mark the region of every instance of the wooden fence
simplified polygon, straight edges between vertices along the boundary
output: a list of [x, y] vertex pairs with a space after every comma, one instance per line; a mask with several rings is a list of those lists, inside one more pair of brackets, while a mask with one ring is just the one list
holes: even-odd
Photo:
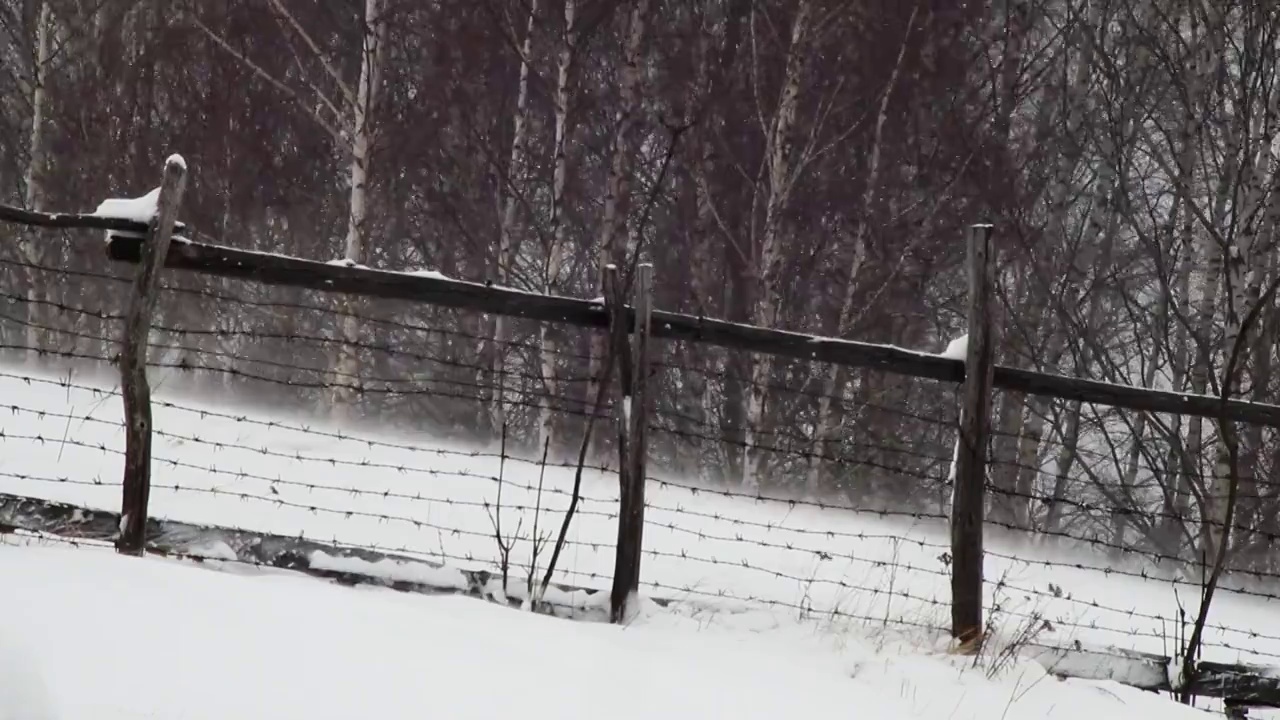
[[[138, 266], [124, 334], [120, 366], [127, 430], [124, 494], [116, 546], [121, 553], [141, 554], [148, 550], [148, 499], [150, 483], [150, 394], [145, 371], [155, 290], [162, 270], [185, 271], [264, 284], [375, 298], [384, 298], [586, 328], [607, 333], [609, 343], [597, 407], [606, 392], [614, 392], [621, 487], [615, 569], [611, 597], [611, 618], [621, 621], [639, 589], [644, 528], [649, 346], [653, 339], [677, 340], [782, 357], [879, 371], [961, 385], [963, 398], [951, 521], [952, 635], [971, 652], [983, 639], [983, 538], [988, 439], [993, 388], [1145, 412], [1162, 412], [1280, 427], [1280, 406], [1099, 382], [995, 365], [991, 307], [994, 227], [980, 224], [969, 229], [969, 332], [965, 360], [889, 346], [821, 337], [659, 310], [651, 308], [652, 267], [639, 265], [633, 298], [628, 303], [614, 267], [606, 268], [603, 302], [537, 294], [466, 281], [334, 264], [201, 243], [173, 235], [186, 229], [177, 219], [185, 181], [185, 165], [175, 156], [165, 163], [157, 215], [149, 224], [92, 215], [50, 214], [0, 206], [0, 220], [27, 226], [108, 230], [107, 257]], [[1178, 689], [1153, 679], [1151, 668], [1168, 666], [1169, 659], [1133, 652], [1129, 658], [1143, 670], [1116, 675], [1147, 678], [1134, 684], [1153, 690], [1177, 690], [1249, 705], [1280, 706], [1280, 672], [1249, 667], [1189, 662], [1185, 681]]]

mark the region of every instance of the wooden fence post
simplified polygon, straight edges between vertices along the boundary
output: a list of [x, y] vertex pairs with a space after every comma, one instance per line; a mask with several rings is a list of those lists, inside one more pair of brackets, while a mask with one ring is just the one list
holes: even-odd
[[961, 652], [978, 652], [983, 640], [983, 531], [988, 438], [990, 431], [994, 354], [991, 338], [991, 300], [994, 265], [991, 225], [975, 225], [969, 228], [968, 240], [969, 266], [969, 328], [960, 427], [960, 440], [955, 475], [950, 527], [952, 550], [952, 635], [959, 641]]
[[627, 449], [619, 458], [628, 466], [620, 475], [620, 502], [615, 564], [611, 601], [611, 622], [625, 621], [628, 605], [638, 592], [643, 545], [647, 449], [648, 379], [650, 368], [648, 353], [651, 326], [653, 266], [649, 263], [638, 265], [634, 300], [634, 335], [629, 361], [622, 364], [622, 392], [619, 404], [619, 435]]
[[629, 314], [623, 286], [616, 265], [606, 265], [602, 285], [609, 311], [609, 355], [615, 365], [619, 391], [613, 404], [617, 442], [619, 485], [619, 504], [618, 537], [615, 547], [615, 568], [611, 592], [610, 622], [619, 622], [623, 616], [628, 589], [627, 580], [630, 574], [625, 563], [627, 540], [626, 533], [626, 503], [629, 489], [632, 485], [631, 476], [634, 468], [631, 458], [631, 437], [627, 423], [630, 410], [628, 400], [632, 392], [631, 354], [628, 334], [630, 329]]
[[120, 364], [126, 429], [126, 445], [120, 534], [116, 542], [118, 553], [141, 555], [145, 550], [150, 482], [151, 438], [151, 413], [150, 390], [146, 374], [147, 345], [160, 272], [164, 264], [185, 186], [186, 166], [181, 156], [173, 155], [166, 159], [156, 213], [150, 225], [125, 322]]

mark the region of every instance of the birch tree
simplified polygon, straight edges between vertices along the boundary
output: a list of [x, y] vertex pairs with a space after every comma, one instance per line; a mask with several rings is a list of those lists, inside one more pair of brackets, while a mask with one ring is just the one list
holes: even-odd
[[[0, 52], [6, 84], [16, 92], [4, 105], [16, 105], [15, 124], [26, 131], [15, 135], [3, 147], [14, 161], [13, 185], [0, 190], [0, 197], [12, 190], [16, 191], [18, 204], [30, 209], [41, 209], [45, 201], [44, 185], [47, 164], [48, 84], [53, 20], [49, 4], [43, 0], [32, 5], [34, 12], [30, 18], [25, 17], [22, 6], [0, 7], [0, 38], [6, 41]], [[37, 327], [42, 321], [38, 303], [42, 295], [36, 266], [41, 266], [45, 257], [39, 233], [33, 229], [23, 229], [18, 234], [16, 246], [18, 260], [30, 267], [5, 269], [21, 280], [15, 285], [21, 289], [26, 299], [21, 309], [23, 344], [31, 349], [43, 349], [43, 338]], [[0, 182], [6, 180], [0, 170]], [[35, 362], [36, 355], [28, 355]]]
[[[195, 12], [188, 12], [187, 18], [220, 48], [294, 103], [296, 108], [329, 134], [335, 144], [349, 159], [347, 174], [347, 222], [342, 246], [344, 261], [355, 264], [366, 264], [368, 251], [369, 183], [375, 132], [375, 112], [381, 81], [383, 55], [387, 36], [387, 21], [382, 0], [365, 0], [360, 27], [358, 76], [354, 90], [323, 48], [282, 0], [269, 0], [278, 28], [287, 38], [300, 67], [305, 56], [319, 71], [320, 78], [308, 74], [297, 80], [303, 87], [299, 89], [271, 73], [203, 22]], [[360, 338], [360, 321], [354, 305], [348, 301], [341, 325], [341, 343], [334, 366], [334, 399], [337, 407], [349, 406], [355, 398], [353, 387], [359, 387], [359, 358], [354, 346]]]
[[[850, 239], [852, 250], [845, 287], [833, 329], [835, 337], [846, 337], [855, 316], [855, 300], [862, 268], [867, 259], [867, 239], [875, 197], [880, 188], [879, 184], [885, 125], [888, 120], [889, 102], [902, 73], [904, 59], [919, 11], [917, 4], [909, 16], [906, 29], [891, 73], [881, 94], [874, 121], [874, 128], [861, 206], [862, 214]], [[831, 368], [826, 372], [819, 398], [814, 434], [814, 446], [808, 469], [807, 490], [811, 496], [819, 496], [822, 490], [821, 475], [822, 462], [827, 452], [827, 440], [832, 432], [832, 402], [844, 397], [847, 374], [840, 368]]]
[[[607, 173], [599, 234], [596, 246], [596, 273], [602, 279], [605, 265], [616, 264], [627, 279], [629, 253], [632, 243], [627, 223], [630, 206], [633, 159], [636, 152], [636, 138], [639, 120], [641, 81], [644, 70], [642, 57], [651, 0], [636, 0], [627, 17], [622, 59], [616, 74], [619, 91], [619, 105], [613, 120], [610, 136], [609, 168]], [[597, 333], [592, 339], [587, 398], [596, 398], [605, 355], [605, 338]]]
[[[348, 225], [344, 247], [344, 260], [356, 264], [367, 264], [368, 232], [369, 181], [374, 129], [374, 113], [382, 69], [382, 58], [386, 41], [387, 25], [381, 0], [365, 0], [359, 75], [355, 100], [349, 111], [351, 119], [351, 161], [349, 174], [350, 192]], [[339, 348], [338, 371], [347, 383], [358, 382], [360, 366], [356, 346], [360, 339], [360, 319], [354, 310], [356, 303], [350, 303], [343, 321], [342, 334], [344, 342]], [[339, 380], [339, 393], [335, 399], [340, 404], [350, 405], [354, 398]]]
[[[519, 74], [510, 153], [502, 195], [498, 250], [495, 267], [495, 280], [500, 285], [509, 285], [520, 250], [520, 238], [517, 226], [518, 195], [524, 190], [528, 175], [529, 113], [529, 87], [534, 35], [538, 17], [539, 0], [532, 0], [529, 5], [525, 34], [519, 48]], [[506, 349], [510, 333], [507, 319], [500, 315], [494, 316], [489, 364], [489, 382], [493, 384], [492, 428], [499, 431], [506, 423], [506, 390], [507, 356]]]
[[[553, 98], [554, 126], [553, 153], [553, 171], [550, 214], [550, 243], [545, 252], [546, 262], [542, 291], [547, 294], [556, 293], [560, 288], [567, 260], [568, 224], [564, 218], [568, 175], [568, 160], [569, 118], [571, 98], [570, 87], [576, 48], [576, 0], [564, 0], [564, 21], [556, 69], [556, 80]], [[539, 337], [541, 353], [540, 373], [546, 394], [539, 415], [539, 446], [554, 445], [554, 420], [550, 400], [560, 390], [556, 372], [558, 344], [546, 323], [539, 325]]]
[[[764, 188], [758, 185], [754, 203], [764, 205], [758, 238], [752, 242], [751, 269], [753, 282], [750, 320], [753, 324], [766, 327], [777, 327], [781, 298], [780, 284], [785, 267], [783, 214], [793, 188], [796, 139], [794, 134], [806, 60], [806, 48], [811, 36], [814, 9], [811, 0], [798, 0], [791, 24], [779, 97], [771, 119], [760, 118], [766, 137], [765, 149]], [[742, 484], [749, 489], [759, 488], [763, 457], [757, 447], [763, 427], [766, 393], [772, 370], [772, 358], [766, 354], [751, 357], [750, 383], [746, 397]], [[753, 9], [750, 28], [755, 46], [763, 18]], [[758, 51], [753, 58], [753, 72], [759, 74], [762, 59]]]

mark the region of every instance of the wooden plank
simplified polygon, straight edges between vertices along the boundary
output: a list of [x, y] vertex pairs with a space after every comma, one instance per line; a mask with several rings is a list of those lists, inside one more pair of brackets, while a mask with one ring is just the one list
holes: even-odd
[[630, 555], [628, 528], [622, 510], [626, 503], [629, 489], [632, 485], [631, 435], [628, 430], [629, 406], [627, 402], [632, 390], [631, 354], [628, 336], [629, 320], [624, 288], [616, 265], [608, 264], [602, 271], [602, 290], [610, 317], [608, 355], [616, 370], [618, 392], [613, 403], [618, 457], [619, 500], [620, 506], [615, 553], [615, 566], [610, 593], [610, 621], [614, 623], [623, 622], [627, 598], [630, 591], [628, 580], [630, 575], [627, 559]]
[[[142, 236], [149, 232], [150, 224], [120, 218], [102, 217], [91, 214], [67, 213], [49, 213], [29, 210], [0, 204], [0, 221], [28, 226], [61, 229], [94, 229], [130, 233]], [[180, 233], [186, 229], [183, 223], [175, 222], [174, 233]]]
[[979, 225], [969, 228], [969, 290], [968, 339], [963, 399], [950, 523], [951, 543], [952, 635], [959, 641], [962, 651], [977, 652], [984, 638], [982, 586], [984, 553], [983, 532], [988, 439], [990, 430], [994, 352], [991, 335], [994, 258], [991, 246], [992, 226]]
[[1026, 645], [1020, 652], [1023, 657], [1040, 665], [1049, 673], [1057, 676], [1102, 682], [1111, 681], [1139, 689], [1157, 692], [1169, 690], [1168, 658], [1146, 653], [1111, 647], [1096, 647], [1080, 644], [1069, 647], [1062, 647], [1034, 642]]
[[[262, 284], [415, 302], [586, 327], [605, 328], [608, 323], [603, 305], [582, 300], [536, 294], [480, 283], [311, 261], [290, 257], [191, 242], [174, 244], [166, 261], [168, 268], [257, 282]], [[132, 237], [112, 237], [106, 246], [111, 260], [134, 263], [139, 261], [142, 242]]]
[[1230, 664], [1200, 661], [1195, 666], [1191, 681], [1186, 689], [1193, 696], [1220, 698], [1233, 705], [1256, 707], [1280, 708], [1280, 668], [1254, 665]]
[[643, 544], [647, 452], [649, 352], [649, 334], [651, 326], [653, 267], [650, 263], [637, 266], [635, 301], [635, 330], [631, 345], [630, 377], [628, 390], [624, 392], [620, 402], [621, 414], [620, 432], [625, 434], [627, 469], [621, 476], [620, 498], [613, 592], [613, 622], [624, 622], [628, 615], [628, 609], [639, 589]]
[[[530, 293], [464, 281], [344, 266], [192, 242], [175, 243], [166, 259], [166, 267], [272, 285], [410, 301], [603, 330], [609, 324], [603, 304], [592, 301]], [[957, 384], [964, 380], [964, 362], [901, 348], [811, 335], [654, 310], [652, 337], [687, 341], [752, 352], [874, 370]], [[1073, 378], [997, 366], [992, 384], [1001, 389], [1136, 410], [1217, 418], [1224, 416], [1220, 399]], [[1280, 428], [1280, 406], [1234, 400], [1227, 403], [1225, 418]], [[119, 262], [138, 263], [143, 243], [137, 238], [116, 236], [108, 242], [108, 257]]]
[[120, 553], [143, 554], [146, 544], [145, 535], [149, 504], [152, 424], [150, 390], [146, 374], [148, 340], [161, 269], [169, 246], [186, 181], [186, 168], [183, 160], [175, 155], [166, 160], [156, 214], [145, 243], [124, 327], [120, 364], [126, 433], [121, 526], [116, 548]]
[[[1036, 662], [1048, 672], [1057, 676], [1096, 681], [1111, 681], [1151, 692], [1174, 693], [1181, 689], [1171, 686], [1169, 669], [1173, 659], [1161, 655], [1114, 647], [1096, 647], [1077, 643], [1069, 648], [1033, 643], [1022, 649], [1023, 656]], [[1192, 677], [1186, 688], [1192, 696], [1220, 699], [1232, 706], [1280, 708], [1280, 668], [1245, 664], [1231, 664], [1202, 661], [1196, 663]]]

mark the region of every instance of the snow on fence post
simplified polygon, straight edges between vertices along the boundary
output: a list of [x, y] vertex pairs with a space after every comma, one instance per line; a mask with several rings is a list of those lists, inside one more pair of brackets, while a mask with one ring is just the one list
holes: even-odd
[[166, 160], [155, 214], [149, 228], [125, 321], [120, 363], [126, 430], [126, 445], [120, 530], [115, 549], [120, 553], [142, 555], [145, 549], [150, 480], [152, 422], [149, 384], [146, 375], [147, 347], [160, 271], [164, 265], [185, 186], [186, 168], [184, 160], [178, 155], [172, 155]]
[[995, 258], [992, 249], [992, 225], [981, 224], [970, 227], [968, 236], [969, 268], [969, 296], [968, 335], [958, 449], [950, 524], [951, 536], [952, 636], [959, 641], [961, 652], [978, 652], [983, 640], [983, 531], [987, 453], [992, 398], [994, 354], [991, 338], [991, 300]]
[[[620, 416], [619, 438], [626, 448], [625, 455], [619, 457], [628, 467], [620, 475], [620, 503], [614, 574], [611, 598], [611, 622], [624, 622], [639, 586], [643, 542], [647, 446], [648, 398], [648, 378], [650, 371], [648, 352], [651, 329], [653, 266], [647, 263], [638, 266], [633, 305], [634, 309], [633, 341], [629, 361], [623, 360], [620, 377], [624, 391], [618, 405]], [[625, 344], [626, 315], [622, 313], [619, 325], [624, 328], [622, 337]], [[616, 290], [618, 299], [613, 306], [622, 307], [620, 290]], [[619, 360], [627, 348], [619, 345]]]

